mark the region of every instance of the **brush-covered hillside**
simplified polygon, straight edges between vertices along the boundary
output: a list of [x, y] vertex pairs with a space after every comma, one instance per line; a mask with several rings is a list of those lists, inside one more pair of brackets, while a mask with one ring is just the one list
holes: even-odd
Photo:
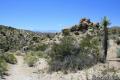
[[34, 32], [26, 30], [21, 29], [17, 29], [12, 27], [1, 25], [0, 26], [0, 50], [7, 52], [7, 51], [12, 50], [19, 50], [27, 46], [29, 49], [29, 47], [35, 45], [33, 44], [41, 43], [45, 38], [49, 38], [54, 36], [54, 33], [48, 33]]
[[11, 27], [0, 25], [0, 73], [1, 79], [6, 80], [19, 80], [19, 78], [25, 80], [120, 80], [120, 64], [119, 60], [120, 56], [120, 38], [119, 32], [120, 34], [120, 29], [115, 27], [114, 28], [110, 28], [108, 27], [109, 23], [108, 19], [105, 16], [104, 19], [100, 22], [92, 22], [90, 19], [84, 18], [81, 19], [78, 24], [72, 26], [68, 28], [61, 30], [61, 32], [57, 33], [48, 33], [34, 32], [26, 30], [16, 29]]

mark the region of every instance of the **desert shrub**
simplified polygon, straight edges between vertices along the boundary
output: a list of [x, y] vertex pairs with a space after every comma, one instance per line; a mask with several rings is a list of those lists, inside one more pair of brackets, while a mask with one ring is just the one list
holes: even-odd
[[120, 58], [120, 48], [117, 48], [117, 52], [116, 53], [118, 58]]
[[39, 42], [39, 37], [35, 36], [33, 36], [32, 40], [36, 42]]
[[48, 54], [47, 53], [42, 51], [38, 51], [37, 53], [36, 51], [36, 55], [39, 57], [37, 58], [48, 58]]
[[93, 32], [94, 32], [94, 27], [88, 27], [88, 31]]
[[17, 60], [14, 54], [6, 53], [5, 52], [4, 56], [3, 56], [6, 61], [7, 62], [11, 64], [16, 64], [17, 62]]
[[73, 25], [75, 26], [72, 26], [70, 30], [72, 32], [80, 30], [79, 29], [78, 25]]
[[45, 51], [48, 46], [49, 45], [43, 44], [38, 47], [40, 51]]
[[34, 45], [33, 47], [33, 44], [30, 48], [31, 50], [36, 51], [45, 51], [47, 49], [48, 45], [46, 44], [38, 44]]
[[[91, 39], [87, 37], [82, 40], [80, 44], [76, 42], [74, 38], [70, 37], [64, 37], [61, 41], [61, 43], [59, 44], [54, 44], [51, 51], [50, 55], [49, 55], [51, 59], [50, 59], [49, 63], [51, 72], [52, 71], [60, 71], [58, 70], [66, 71], [71, 70], [69, 71], [74, 71], [78, 69], [81, 69], [89, 67], [95, 64], [97, 60], [97, 58], [96, 58], [98, 54], [99, 50], [98, 52], [99, 49], [97, 48], [98, 46], [98, 41], [97, 43], [96, 39], [93, 39], [92, 43], [91, 41], [92, 37]], [[89, 39], [86, 39], [87, 38]]]
[[42, 58], [46, 56], [46, 54], [42, 51], [32, 51], [27, 53], [33, 56], [37, 56], [35, 57]]
[[70, 35], [70, 30], [68, 29], [63, 29], [62, 31], [63, 35], [68, 36], [66, 35]]
[[28, 52], [24, 58], [25, 62], [27, 63], [29, 67], [33, 67], [35, 63], [36, 61], [37, 63], [37, 58], [33, 53], [29, 52], [29, 54]]
[[79, 32], [74, 32], [75, 35], [79, 35]]
[[120, 45], [120, 39], [116, 39], [116, 41], [114, 41], [118, 44], [116, 45]]
[[99, 55], [99, 46], [100, 48], [99, 44], [100, 46], [99, 39], [100, 38], [93, 36], [88, 35], [82, 39], [80, 43], [81, 48], [82, 52], [89, 53], [87, 54], [91, 53], [89, 54], [95, 54]]
[[7, 72], [7, 64], [3, 57], [4, 56], [0, 56], [0, 77], [2, 77], [5, 72], [6, 70]]
[[99, 60], [100, 57], [99, 54], [100, 56], [99, 51], [100, 53], [99, 48], [100, 50], [99, 38], [95, 36], [85, 35], [87, 36], [83, 38], [80, 42], [80, 44], [81, 54], [84, 61], [82, 64], [84, 64], [84, 66], [88, 66], [88, 67], [93, 65], [97, 63]]
[[76, 55], [77, 56], [78, 53], [79, 55], [79, 47], [76, 46], [72, 43], [74, 43], [74, 39], [70, 37], [64, 37], [61, 41], [61, 43], [59, 44], [54, 44], [52, 48], [52, 50], [50, 54], [50, 57], [51, 59], [49, 63], [51, 67], [51, 70], [56, 71], [64, 69], [64, 70], [67, 69], [71, 68], [72, 66], [76, 67], [72, 64], [76, 62], [73, 61], [73, 57], [74, 59]]
[[52, 51], [53, 51], [51, 55], [50, 53], [51, 58], [62, 59], [66, 56], [68, 55], [77, 54], [77, 52], [75, 53], [74, 51], [78, 51], [76, 47], [75, 48], [73, 43], [74, 39], [70, 37], [64, 37], [61, 41], [61, 43], [59, 44], [54, 44], [53, 48], [52, 46]]

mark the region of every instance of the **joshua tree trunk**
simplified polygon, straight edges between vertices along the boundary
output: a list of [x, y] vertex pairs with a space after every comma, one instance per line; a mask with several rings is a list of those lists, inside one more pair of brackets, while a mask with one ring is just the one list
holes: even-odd
[[102, 31], [104, 31], [103, 40], [103, 48], [104, 58], [106, 62], [107, 53], [108, 45], [108, 31], [107, 26], [104, 26], [104, 30]]
[[105, 16], [102, 22], [103, 29], [103, 33], [102, 46], [103, 51], [102, 55], [103, 53], [103, 58], [102, 62], [105, 62], [107, 57], [107, 53], [108, 45], [108, 30], [107, 26], [111, 23], [109, 23], [109, 19], [108, 21], [106, 17]]

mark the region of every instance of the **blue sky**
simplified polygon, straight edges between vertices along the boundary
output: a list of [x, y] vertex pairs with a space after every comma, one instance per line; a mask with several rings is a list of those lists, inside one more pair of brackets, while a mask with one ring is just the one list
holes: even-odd
[[120, 26], [120, 0], [0, 0], [0, 24], [14, 27], [24, 29], [36, 31], [59, 31], [64, 28], [67, 27], [69, 27], [75, 24], [78, 24], [80, 19], [80, 18], [85, 17], [90, 18], [91, 20], [96, 22], [101, 20], [103, 16], [108, 16], [112, 24], [110, 25], [116, 25]]

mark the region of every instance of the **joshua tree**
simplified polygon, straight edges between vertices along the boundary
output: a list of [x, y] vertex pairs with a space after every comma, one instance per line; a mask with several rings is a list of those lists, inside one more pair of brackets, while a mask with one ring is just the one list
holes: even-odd
[[107, 26], [111, 24], [110, 23], [108, 19], [106, 18], [108, 17], [104, 17], [102, 21], [101, 25], [103, 28], [103, 36], [102, 47], [104, 56], [103, 60], [104, 58], [103, 62], [107, 61], [106, 60], [107, 54], [108, 42], [108, 30]]

